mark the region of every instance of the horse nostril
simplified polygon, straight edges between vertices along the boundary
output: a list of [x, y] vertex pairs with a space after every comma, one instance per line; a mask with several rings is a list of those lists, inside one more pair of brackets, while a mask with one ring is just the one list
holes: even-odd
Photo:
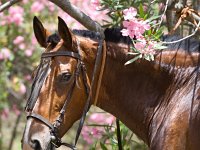
[[37, 140], [32, 140], [31, 143], [31, 147], [35, 150], [41, 150], [41, 146], [39, 141]]

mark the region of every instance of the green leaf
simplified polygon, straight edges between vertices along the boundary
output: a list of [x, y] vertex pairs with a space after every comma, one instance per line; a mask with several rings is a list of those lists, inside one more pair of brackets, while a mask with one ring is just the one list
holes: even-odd
[[134, 55], [138, 55], [140, 53], [136, 52], [137, 53], [132, 52], [128, 52], [127, 54]]
[[166, 46], [155, 46], [154, 48], [158, 50], [169, 48]]
[[152, 34], [152, 30], [147, 30], [147, 35], [151, 36], [150, 35]]
[[154, 55], [150, 55], [150, 60], [153, 61], [154, 61]]
[[152, 21], [161, 17], [161, 15], [157, 15], [159, 16], [153, 16], [150, 18], [144, 21], [148, 22], [152, 22]]
[[137, 60], [137, 59], [142, 58], [142, 54], [139, 54], [139, 55], [130, 60], [125, 63], [125, 65], [127, 65], [132, 63]]
[[166, 46], [162, 45], [162, 43], [157, 43], [159, 44], [154, 45], [154, 49], [155, 49], [159, 50], [169, 48]]
[[140, 18], [144, 18], [145, 14], [144, 13], [143, 6], [140, 2], [139, 9], [139, 14]]
[[152, 60], [150, 59], [149, 55], [145, 54], [147, 55], [144, 55], [145, 60], [150, 61]]
[[101, 142], [100, 141], [100, 145], [102, 149], [103, 150], [108, 150], [105, 145]]

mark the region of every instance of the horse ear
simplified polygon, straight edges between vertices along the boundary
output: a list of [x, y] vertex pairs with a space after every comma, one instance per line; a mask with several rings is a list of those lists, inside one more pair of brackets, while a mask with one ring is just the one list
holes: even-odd
[[72, 46], [72, 34], [70, 30], [65, 22], [62, 18], [58, 17], [58, 31], [60, 36], [64, 41], [64, 43], [66, 47], [71, 48]]
[[47, 38], [50, 34], [51, 33], [47, 31], [43, 26], [40, 20], [35, 16], [33, 20], [33, 27], [35, 36], [38, 42], [42, 47], [46, 48], [47, 46]]

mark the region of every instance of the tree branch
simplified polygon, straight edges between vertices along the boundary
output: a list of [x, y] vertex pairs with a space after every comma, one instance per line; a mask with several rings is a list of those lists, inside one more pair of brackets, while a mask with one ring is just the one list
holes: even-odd
[[158, 23], [158, 27], [159, 29], [163, 21], [165, 14], [166, 16], [167, 7], [168, 9], [169, 0], [166, 1], [166, 2], [164, 11], [161, 16], [160, 22]]
[[69, 0], [48, 0], [50, 1], [59, 7], [64, 11], [70, 15], [72, 17], [78, 21], [84, 26], [88, 29], [93, 31], [98, 32], [100, 33], [103, 38], [104, 36], [104, 31], [100, 24], [94, 21], [88, 16], [85, 14], [79, 9], [75, 6], [71, 4]]
[[20, 113], [17, 117], [14, 128], [13, 129], [11, 139], [10, 141], [8, 150], [12, 150], [14, 140], [15, 140], [17, 132], [18, 125], [19, 125], [22, 114]]
[[175, 41], [169, 42], [161, 42], [164, 44], [172, 44], [180, 42], [195, 35], [197, 32], [200, 26], [200, 20], [199, 23], [198, 23], [196, 28], [194, 32], [191, 34], [181, 39]]
[[0, 6], [0, 13], [7, 9], [13, 5], [21, 1], [22, 0], [11, 0], [5, 3]]

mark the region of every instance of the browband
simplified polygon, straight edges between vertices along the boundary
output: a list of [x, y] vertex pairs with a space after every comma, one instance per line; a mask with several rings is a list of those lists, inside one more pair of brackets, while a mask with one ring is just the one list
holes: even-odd
[[68, 56], [81, 60], [81, 57], [78, 53], [70, 51], [66, 51], [62, 50], [63, 51], [50, 52], [46, 52], [41, 55], [41, 58], [53, 57], [58, 56]]

